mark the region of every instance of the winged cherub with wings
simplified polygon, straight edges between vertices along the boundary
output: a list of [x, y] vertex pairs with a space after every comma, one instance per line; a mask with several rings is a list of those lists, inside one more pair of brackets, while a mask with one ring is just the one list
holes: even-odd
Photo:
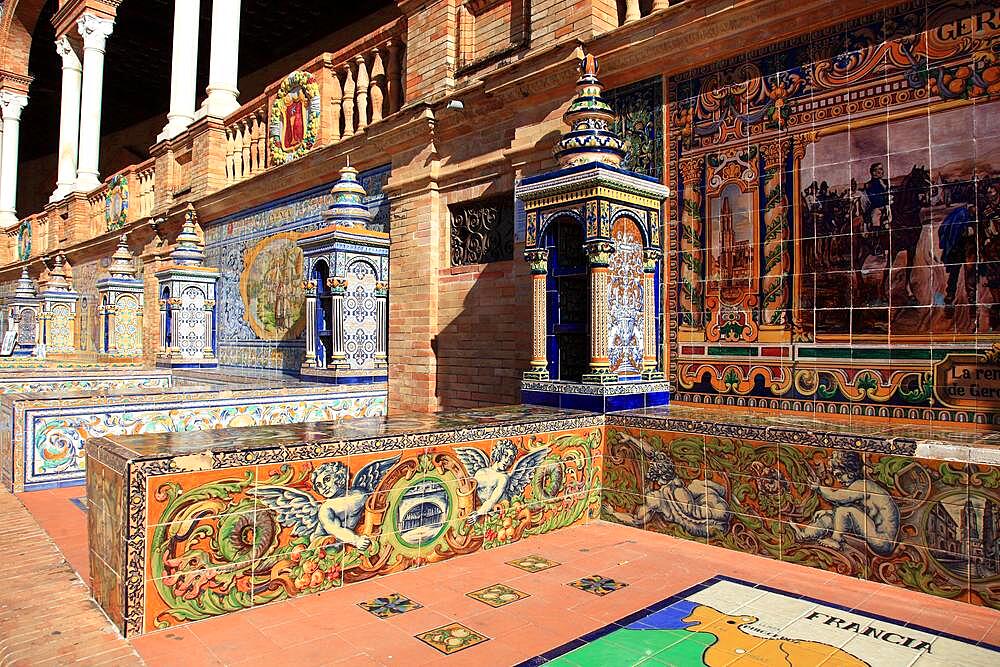
[[354, 532], [363, 513], [366, 500], [389, 470], [400, 460], [398, 456], [371, 462], [362, 467], [348, 486], [349, 469], [343, 462], [335, 461], [318, 466], [312, 473], [312, 486], [325, 500], [317, 501], [310, 494], [290, 487], [270, 485], [261, 485], [250, 492], [275, 513], [280, 524], [292, 529], [293, 534], [313, 540], [327, 536], [332, 536], [342, 543], [351, 545], [365, 551], [371, 544], [370, 538]]
[[[475, 479], [480, 506], [466, 520], [468, 524], [474, 523], [478, 518], [487, 514], [502, 499], [510, 500], [515, 496], [522, 493], [532, 478], [535, 470], [549, 450], [548, 446], [529, 453], [514, 465], [517, 454], [517, 448], [513, 441], [504, 438], [494, 445], [491, 458], [482, 449], [471, 447], [459, 447], [454, 450], [468, 472]], [[513, 470], [507, 472], [513, 464]]]

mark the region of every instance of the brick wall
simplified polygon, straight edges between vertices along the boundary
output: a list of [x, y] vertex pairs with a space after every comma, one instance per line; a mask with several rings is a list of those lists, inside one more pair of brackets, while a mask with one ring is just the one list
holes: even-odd
[[581, 0], [577, 2], [567, 2], [563, 0], [537, 0], [531, 3], [531, 32], [532, 48], [542, 47], [576, 34], [582, 37], [601, 34], [618, 26], [617, 7], [614, 0]]
[[454, 86], [454, 72], [457, 62], [457, 24], [459, 0], [411, 0], [400, 4], [400, 8], [407, 17], [407, 52], [405, 72], [405, 103], [444, 92]]
[[531, 320], [528, 271], [519, 246], [515, 250], [516, 260], [442, 269], [439, 273], [439, 328], [434, 345], [437, 356], [436, 392], [441, 408], [456, 408], [520, 402], [519, 384], [521, 373], [527, 366], [530, 355], [530, 324]]
[[437, 360], [436, 393], [441, 408], [457, 408], [520, 402], [520, 377], [530, 358], [530, 286], [528, 267], [522, 256], [523, 244], [514, 243], [513, 260], [463, 266], [451, 266], [450, 249], [451, 218], [448, 205], [504, 194], [512, 198], [513, 176], [505, 164], [499, 169], [482, 169], [482, 182], [450, 188], [443, 193], [440, 224], [443, 261], [438, 273], [438, 326], [433, 345]]

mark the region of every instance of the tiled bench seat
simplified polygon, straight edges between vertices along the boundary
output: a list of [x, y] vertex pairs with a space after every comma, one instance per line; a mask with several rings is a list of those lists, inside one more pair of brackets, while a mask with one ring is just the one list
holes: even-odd
[[881, 422], [831, 422], [680, 406], [600, 415], [541, 407], [516, 406], [442, 415], [401, 415], [331, 424], [309, 424], [101, 438], [89, 442], [88, 488], [91, 571], [95, 598], [128, 636], [315, 592], [495, 546], [598, 517], [631, 526], [978, 604], [1000, 607], [1000, 464], [998, 434], [985, 431], [940, 431]]
[[311, 593], [501, 545], [595, 518], [599, 510], [603, 417], [586, 413], [517, 406], [449, 415], [403, 415], [350, 421], [99, 438], [88, 442], [87, 491], [91, 581], [95, 598], [126, 637]]

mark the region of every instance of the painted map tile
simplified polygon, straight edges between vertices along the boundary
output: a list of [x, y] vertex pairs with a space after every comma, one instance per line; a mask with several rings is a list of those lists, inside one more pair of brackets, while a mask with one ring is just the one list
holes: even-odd
[[578, 666], [610, 664], [625, 665], [727, 665], [736, 663], [811, 667], [821, 664], [844, 667], [946, 665], [987, 666], [1000, 664], [1000, 648], [972, 642], [916, 626], [773, 589], [719, 576], [704, 582], [521, 664]]

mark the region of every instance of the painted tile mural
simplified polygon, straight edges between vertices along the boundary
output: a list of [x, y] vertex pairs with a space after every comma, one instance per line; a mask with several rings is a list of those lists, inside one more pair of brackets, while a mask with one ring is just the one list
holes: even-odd
[[361, 447], [350, 456], [147, 477], [147, 551], [144, 632], [340, 586], [505, 544], [587, 520], [599, 505], [601, 428], [564, 431], [432, 447], [384, 451]]
[[602, 518], [674, 536], [1000, 609], [1000, 481], [996, 467], [900, 455], [768, 442], [739, 437], [723, 437], [670, 431], [608, 427]]
[[[218, 287], [218, 355], [220, 365], [299, 370], [304, 352], [305, 297], [302, 285], [302, 254], [294, 242], [301, 233], [323, 227], [322, 213], [332, 204], [329, 183], [262, 206], [207, 223], [205, 227], [206, 265], [220, 269], [221, 276]], [[368, 193], [367, 205], [373, 213], [372, 229], [389, 231], [389, 201], [381, 191], [389, 177], [391, 167], [387, 165], [360, 173], [359, 180]]]
[[920, 419], [1000, 422], [1000, 18], [996, 3], [952, 0], [945, 2], [914, 2], [677, 76], [669, 80], [670, 182], [677, 195], [671, 211], [674, 238], [670, 253], [676, 302], [671, 356], [678, 400]]

